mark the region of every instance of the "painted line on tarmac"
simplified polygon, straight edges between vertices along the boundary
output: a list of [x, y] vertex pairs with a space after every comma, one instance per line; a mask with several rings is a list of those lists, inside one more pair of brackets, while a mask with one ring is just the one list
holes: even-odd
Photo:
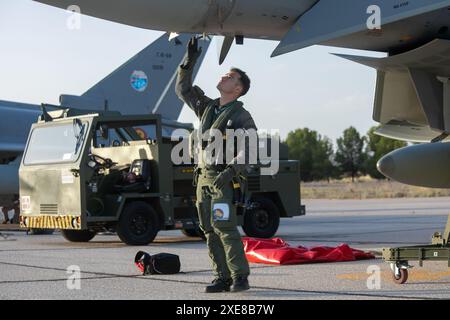
[[[334, 292], [330, 291], [326, 291], [306, 290], [258, 286], [251, 286], [252, 289], [266, 290], [284, 292], [289, 292], [303, 294], [309, 294], [331, 296], [363, 297], [376, 298], [402, 299], [413, 300], [449, 300], [442, 298], [421, 297], [413, 296], [395, 296], [383, 294], [376, 294], [356, 293], [337, 291]], [[158, 281], [174, 283], [179, 283], [203, 285], [211, 284], [208, 282], [191, 281], [181, 280], [177, 280], [145, 276], [141, 275], [124, 275], [96, 272], [83, 271], [80, 273], [98, 275], [98, 277], [82, 278], [86, 281], [90, 280], [107, 279], [122, 278], [143, 280], [152, 281]], [[63, 279], [47, 279], [8, 281], [0, 281], [0, 284], [16, 284], [25, 283], [48, 282], [52, 282], [67, 281], [67, 277]], [[62, 271], [66, 272], [66, 269], [19, 264], [0, 261], [0, 264], [7, 265], [31, 268], [50, 270]], [[187, 274], [210, 271], [209, 269], [207, 270], [201, 270], [188, 272], [184, 272], [181, 274]]]
[[102, 249], [116, 249], [125, 248], [125, 246], [116, 246], [114, 247], [84, 247], [86, 248], [80, 247], [72, 247], [62, 248], [42, 249], [37, 248], [33, 249], [8, 249], [0, 250], [0, 252], [27, 252], [46, 251], [58, 251], [77, 250], [83, 250]]
[[[108, 273], [88, 271], [81, 271], [81, 274], [94, 275], [98, 275], [103, 276], [106, 278], [139, 278], [146, 277], [141, 274], [137, 275], [124, 275]], [[52, 267], [48, 267], [32, 265], [12, 263], [0, 261], [0, 264], [19, 267], [39, 269], [56, 271], [65, 272], [68, 270], [67, 269]], [[178, 274], [193, 274], [197, 273], [210, 272], [210, 269], [202, 269], [200, 270], [182, 271]], [[0, 284], [6, 283], [10, 283], [31, 282], [38, 280], [17, 280], [19, 281], [11, 280], [6, 281], [0, 281]], [[261, 269], [274, 268], [274, 266], [259, 265], [261, 266], [251, 267], [254, 269]], [[60, 281], [60, 279], [46, 279], [41, 281]], [[89, 278], [83, 278], [86, 279], [96, 279], [93, 277]], [[142, 279], [148, 279], [144, 278]]]
[[[0, 281], [0, 284], [13, 284], [30, 283], [34, 283], [53, 282], [57, 282], [66, 281], [69, 279], [67, 278], [61, 278], [57, 279], [45, 279], [25, 280], [12, 280]], [[104, 279], [109, 279], [118, 278], [114, 276], [105, 276], [103, 277], [97, 277], [83, 278], [83, 280], [87, 280]]]
[[[79, 250], [107, 249], [115, 249], [128, 248], [130, 247], [118, 241], [109, 242], [107, 241], [103, 242], [95, 241], [91, 241], [89, 247], [72, 247], [50, 248], [18, 249], [0, 249], [0, 253], [3, 252], [24, 252], [47, 251], [56, 251]], [[179, 242], [174, 242], [171, 238], [168, 242], [163, 238], [161, 239], [156, 239], [152, 244], [154, 248], [167, 244], [174, 244]], [[193, 240], [188, 240], [181, 242], [178, 243], [186, 244], [195, 243], [204, 243], [203, 241]], [[0, 241], [4, 241], [1, 237]], [[18, 239], [14, 239], [15, 242]], [[148, 249], [148, 246], [144, 247]]]

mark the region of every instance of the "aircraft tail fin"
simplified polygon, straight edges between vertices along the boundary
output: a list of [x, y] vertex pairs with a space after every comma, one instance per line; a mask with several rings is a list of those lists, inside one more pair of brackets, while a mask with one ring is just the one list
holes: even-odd
[[[165, 34], [158, 39], [87, 91], [81, 96], [61, 95], [60, 100], [61, 105], [81, 109], [105, 109], [119, 111], [123, 114], [137, 114], [156, 113], [161, 114], [163, 118], [177, 120], [181, 112], [183, 104], [175, 94], [175, 80], [178, 67], [181, 63], [186, 51], [186, 46], [192, 34], [183, 34], [169, 41], [169, 35]], [[203, 52], [196, 67], [194, 78], [197, 73], [205, 56], [210, 43], [209, 38], [199, 43], [203, 48]]]

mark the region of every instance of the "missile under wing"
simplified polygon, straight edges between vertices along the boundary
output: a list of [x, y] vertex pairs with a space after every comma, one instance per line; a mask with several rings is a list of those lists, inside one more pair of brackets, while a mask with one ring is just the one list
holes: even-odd
[[411, 185], [434, 188], [450, 188], [450, 142], [440, 142], [438, 143], [429, 143], [414, 145], [396, 150], [383, 157], [377, 164], [378, 170], [386, 176], [396, 181]]

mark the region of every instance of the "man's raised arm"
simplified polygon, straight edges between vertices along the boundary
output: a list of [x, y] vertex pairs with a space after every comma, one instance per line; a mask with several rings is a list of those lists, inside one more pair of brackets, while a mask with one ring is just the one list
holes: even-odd
[[187, 53], [181, 66], [179, 67], [176, 85], [176, 92], [177, 96], [189, 106], [196, 114], [200, 119], [207, 105], [212, 100], [208, 97], [204, 93], [199, 87], [192, 85], [192, 76], [196, 61], [200, 56], [202, 52], [202, 47], [198, 48], [198, 40], [196, 37], [192, 37], [187, 46]]

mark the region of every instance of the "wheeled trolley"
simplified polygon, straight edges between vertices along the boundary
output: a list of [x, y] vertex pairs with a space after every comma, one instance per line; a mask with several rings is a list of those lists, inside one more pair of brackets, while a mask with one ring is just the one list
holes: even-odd
[[423, 261], [447, 261], [450, 268], [450, 246], [449, 242], [450, 228], [450, 215], [449, 215], [446, 227], [443, 236], [440, 232], [436, 232], [432, 237], [432, 244], [428, 245], [404, 247], [390, 248], [383, 248], [382, 254], [385, 261], [391, 264], [391, 268], [393, 272], [393, 281], [398, 284], [403, 284], [407, 282], [408, 278], [408, 269], [413, 267], [409, 265], [409, 261], [419, 261], [420, 267], [423, 267]]

